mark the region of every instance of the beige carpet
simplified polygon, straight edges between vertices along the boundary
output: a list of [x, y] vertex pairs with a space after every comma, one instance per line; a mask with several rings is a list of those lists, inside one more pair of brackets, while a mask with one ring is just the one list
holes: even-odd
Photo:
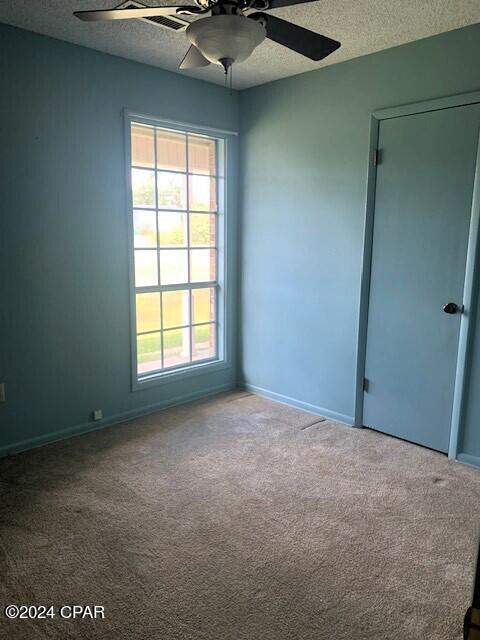
[[461, 638], [462, 618], [470, 596], [480, 499], [480, 472], [447, 460], [440, 454], [367, 430], [354, 430], [240, 391], [160, 413], [0, 461], [0, 603], [37, 605], [96, 604], [105, 606], [105, 620], [7, 620], [0, 611], [0, 637], [9, 639], [208, 640], [344, 640], [389, 639], [448, 640]]

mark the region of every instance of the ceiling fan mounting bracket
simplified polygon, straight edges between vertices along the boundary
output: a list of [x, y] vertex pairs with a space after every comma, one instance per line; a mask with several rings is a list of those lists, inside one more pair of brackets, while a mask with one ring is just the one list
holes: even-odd
[[259, 2], [263, 9], [264, 5], [268, 3], [268, 0], [194, 0], [202, 9], [204, 11], [211, 11], [213, 15], [243, 15], [243, 12], [253, 7], [255, 2]]
[[261, 11], [265, 11], [269, 9], [271, 4], [270, 0], [253, 0], [250, 4], [250, 8], [255, 9]]
[[233, 0], [221, 0], [214, 4], [211, 8], [212, 15], [242, 15], [242, 8]]

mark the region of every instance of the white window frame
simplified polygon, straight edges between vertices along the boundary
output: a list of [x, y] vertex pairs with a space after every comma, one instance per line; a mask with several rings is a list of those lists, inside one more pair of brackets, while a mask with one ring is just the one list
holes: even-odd
[[[232, 333], [231, 329], [232, 303], [229, 282], [229, 265], [227, 246], [229, 219], [227, 211], [230, 207], [232, 199], [229, 185], [231, 181], [229, 160], [231, 143], [231, 136], [237, 133], [207, 128], [139, 114], [131, 111], [124, 111], [125, 137], [126, 205], [128, 236], [130, 309], [131, 375], [132, 390], [135, 391], [200, 375], [223, 370], [232, 366]], [[217, 354], [215, 358], [186, 364], [182, 366], [166, 369], [149, 374], [139, 375], [137, 369], [136, 293], [134, 255], [133, 207], [131, 172], [131, 123], [148, 125], [175, 131], [206, 136], [217, 140], [217, 166], [222, 165], [223, 180], [221, 182], [224, 188], [218, 189], [216, 221], [217, 272], [215, 284], [211, 283], [188, 284], [187, 289], [211, 286], [217, 288], [216, 301], [216, 346]], [[165, 288], [182, 289], [180, 284]]]

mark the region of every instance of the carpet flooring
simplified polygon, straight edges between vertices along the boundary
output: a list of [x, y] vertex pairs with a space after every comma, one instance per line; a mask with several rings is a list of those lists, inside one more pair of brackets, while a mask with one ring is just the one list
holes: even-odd
[[[56, 618], [40, 620], [7, 620], [0, 610], [0, 637], [9, 639], [207, 640], [454, 640], [462, 637], [462, 618], [470, 598], [480, 506], [480, 472], [447, 460], [443, 455], [367, 430], [355, 430], [244, 392], [235, 392], [157, 413], [130, 422], [0, 460], [0, 604], [54, 605]], [[95, 604], [105, 607], [105, 619], [59, 619], [60, 606]]]

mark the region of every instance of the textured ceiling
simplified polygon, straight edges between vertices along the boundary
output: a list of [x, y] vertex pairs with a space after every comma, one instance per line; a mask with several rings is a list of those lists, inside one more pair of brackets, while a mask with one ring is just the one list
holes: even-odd
[[[234, 68], [234, 85], [238, 90], [353, 58], [468, 25], [480, 22], [480, 0], [318, 0], [312, 3], [271, 11], [277, 16], [341, 41], [343, 46], [323, 62], [315, 63], [270, 41], [264, 41], [247, 61]], [[188, 47], [185, 34], [166, 30], [139, 20], [118, 21], [109, 23], [84, 23], [73, 17], [73, 11], [78, 10], [111, 8], [119, 4], [122, 0], [0, 0], [0, 21], [22, 28], [109, 53], [177, 72], [178, 66]], [[221, 67], [212, 66], [208, 68], [181, 73], [220, 84], [224, 82]], [[146, 5], [159, 5], [161, 0], [141, 0]], [[165, 0], [164, 4], [174, 4], [179, 2]]]

